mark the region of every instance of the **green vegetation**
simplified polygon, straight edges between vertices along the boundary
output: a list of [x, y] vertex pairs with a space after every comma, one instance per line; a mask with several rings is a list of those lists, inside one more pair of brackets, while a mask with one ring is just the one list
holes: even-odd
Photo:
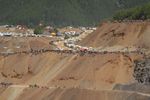
[[42, 21], [46, 24], [56, 26], [54, 25], [60, 26], [73, 25], [75, 26], [80, 25], [87, 26], [99, 24], [100, 21], [106, 18], [111, 18], [114, 13], [120, 9], [128, 8], [148, 2], [150, 0], [0, 0], [0, 24], [25, 24], [29, 26], [33, 26], [38, 24], [41, 20]]
[[39, 26], [34, 29], [34, 34], [38, 35], [43, 34], [44, 28], [41, 26]]
[[150, 19], [150, 3], [146, 4], [142, 6], [139, 6], [125, 10], [120, 10], [122, 11], [117, 12], [113, 18], [115, 20], [143, 20]]

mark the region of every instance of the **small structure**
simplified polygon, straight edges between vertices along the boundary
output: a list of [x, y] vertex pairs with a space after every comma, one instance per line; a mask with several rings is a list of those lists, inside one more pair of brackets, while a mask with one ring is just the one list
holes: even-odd
[[56, 36], [57, 34], [54, 32], [51, 33], [52, 36]]
[[56, 35], [58, 36], [62, 36], [62, 33], [61, 32], [57, 32]]
[[0, 32], [0, 36], [9, 36], [7, 37], [12, 36], [12, 33], [6, 32], [7, 33]]
[[0, 36], [4, 36], [3, 33], [0, 32]]
[[63, 33], [66, 35], [73, 36], [79, 36], [80, 34], [80, 32], [72, 31], [67, 32]]

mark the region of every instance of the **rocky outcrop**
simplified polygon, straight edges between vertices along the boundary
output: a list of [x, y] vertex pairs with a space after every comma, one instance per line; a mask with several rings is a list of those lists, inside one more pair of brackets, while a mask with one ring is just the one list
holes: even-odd
[[135, 66], [133, 75], [135, 79], [136, 80], [140, 83], [146, 84], [150, 84], [150, 59], [146, 59], [144, 60], [138, 60], [134, 61], [135, 65], [134, 63]]

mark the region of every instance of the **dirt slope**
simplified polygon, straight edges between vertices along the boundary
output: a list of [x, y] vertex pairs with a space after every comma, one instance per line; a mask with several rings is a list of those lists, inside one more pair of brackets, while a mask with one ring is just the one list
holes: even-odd
[[[63, 55], [52, 53], [44, 53], [46, 54], [32, 55], [15, 55], [7, 57], [1, 57], [0, 63], [1, 65], [0, 69], [1, 73], [0, 75], [2, 83], [4, 81], [16, 83], [20, 84], [32, 84], [36, 83], [40, 85], [58, 86], [73, 87], [97, 88], [101, 89], [102, 88], [112, 88], [113, 84], [120, 83], [128, 83], [132, 82], [133, 79], [132, 74], [133, 69], [132, 65], [132, 61], [128, 58], [122, 55], [117, 54], [107, 55], [102, 55], [87, 57], [86, 56], [82, 57], [75, 55], [73, 56]], [[134, 55], [133, 57], [130, 59], [134, 59]]]
[[[83, 98], [92, 98], [96, 95], [96, 99], [103, 98], [112, 98], [108, 95], [112, 95], [116, 93], [112, 92], [106, 92], [107, 96], [103, 97], [99, 96], [100, 94], [103, 95], [106, 93], [100, 92], [101, 93], [94, 92], [90, 92], [89, 96], [86, 97], [86, 95], [82, 97], [82, 92], [88, 95], [88, 91], [84, 90], [86, 91], [79, 92], [82, 88], [95, 90], [93, 89], [100, 90], [107, 89], [112, 90], [113, 86], [117, 84], [127, 84], [134, 82], [132, 75], [133, 72], [132, 61], [130, 61], [128, 57], [123, 57], [125, 56], [117, 54], [107, 55], [101, 55], [95, 56], [91, 58], [86, 56], [82, 57], [75, 55], [64, 55], [52, 53], [45, 53], [47, 54], [42, 54], [34, 56], [28, 55], [17, 55], [9, 57], [4, 58], [0, 63], [3, 63], [2, 67], [1, 65], [1, 70], [0, 81], [3, 82], [10, 82], [14, 84], [23, 85], [37, 84], [37, 85], [53, 87], [57, 88], [61, 87], [66, 88], [76, 88], [79, 90], [77, 91], [72, 91], [68, 90], [64, 92], [62, 91], [57, 93], [57, 92], [51, 93], [55, 94], [54, 97], [50, 95], [49, 94], [46, 98], [45, 93], [46, 92], [35, 90], [26, 91], [26, 88], [18, 88], [8, 89], [4, 91], [0, 97], [3, 97], [3, 93], [4, 93], [4, 97], [6, 97], [15, 98], [11, 100], [21, 100], [19, 99], [14, 99], [18, 97], [22, 98], [21, 94], [25, 94], [32, 98], [44, 98], [48, 99], [49, 97], [54, 98], [52, 99], [57, 98], [57, 94], [59, 94], [63, 93], [58, 100], [71, 100], [72, 97], [67, 97], [67, 95], [71, 95], [76, 94], [75, 98], [79, 98], [76, 100], [79, 100]], [[134, 54], [131, 58], [131, 60], [135, 58]], [[120, 93], [125, 97], [124, 93]], [[113, 99], [116, 100], [121, 100], [119, 99]], [[39, 93], [43, 93], [45, 94], [39, 94]], [[8, 62], [6, 63], [4, 64], [4, 62]], [[111, 99], [107, 99], [105, 100], [109, 100]], [[118, 94], [117, 92], [116, 95]]]
[[135, 22], [105, 22], [100, 25], [96, 31], [92, 34], [91, 34], [84, 39], [80, 44], [83, 45], [95, 47], [104, 46], [114, 46], [118, 45], [125, 46], [136, 46], [149, 47], [150, 40], [149, 39], [150, 33], [149, 35], [150, 29], [150, 22], [144, 21], [146, 22], [137, 21], [133, 21]]
[[41, 37], [0, 37], [0, 52], [7, 52], [9, 51], [13, 52], [18, 51], [26, 51], [32, 49], [30, 48], [37, 50], [35, 49], [47, 48], [51, 48], [53, 47], [49, 45], [49, 42], [53, 40], [57, 40], [53, 38]]

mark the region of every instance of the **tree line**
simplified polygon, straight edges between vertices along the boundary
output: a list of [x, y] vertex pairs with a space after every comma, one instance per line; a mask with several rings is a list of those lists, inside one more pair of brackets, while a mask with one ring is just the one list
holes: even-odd
[[150, 19], [150, 3], [140, 6], [138, 6], [133, 8], [121, 10], [116, 13], [113, 17], [114, 20], [145, 20]]

